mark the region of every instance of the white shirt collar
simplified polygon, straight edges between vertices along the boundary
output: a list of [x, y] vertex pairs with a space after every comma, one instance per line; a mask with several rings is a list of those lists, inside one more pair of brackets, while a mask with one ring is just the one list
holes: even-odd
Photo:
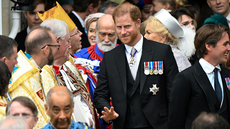
[[85, 29], [84, 22], [80, 16], [74, 11], [71, 12], [79, 19], [79, 20], [83, 28], [84, 27]]
[[[138, 42], [134, 47], [137, 51], [138, 52], [140, 52], [142, 48], [143, 44], [143, 37], [141, 34], [141, 38]], [[125, 44], [126, 51], [129, 53], [131, 53], [131, 51], [133, 47], [131, 46], [129, 46]]]
[[31, 30], [30, 29], [28, 25], [26, 32], [27, 30], [27, 36], [29, 34]]
[[230, 12], [226, 18], [230, 28]]
[[215, 67], [208, 62], [202, 58], [199, 60], [199, 62], [200, 64], [203, 69], [206, 73], [212, 73], [215, 68], [217, 68], [221, 71], [220, 65], [219, 64]]

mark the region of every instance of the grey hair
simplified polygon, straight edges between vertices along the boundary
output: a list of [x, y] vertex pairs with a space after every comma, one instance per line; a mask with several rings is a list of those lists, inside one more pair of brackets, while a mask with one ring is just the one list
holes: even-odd
[[[26, 123], [26, 119], [24, 117], [20, 116], [7, 116], [6, 119], [2, 120], [0, 123], [0, 129], [27, 129]], [[13, 124], [5, 125], [3, 124], [6, 122], [9, 121], [13, 121], [11, 123]]]
[[[53, 92], [53, 88], [49, 90], [47, 94], [46, 101], [47, 108], [49, 108], [49, 104], [51, 103], [51, 96], [54, 91]], [[66, 88], [70, 96], [71, 101], [72, 105], [74, 104], [73, 101], [73, 93], [67, 88]], [[62, 93], [58, 93], [58, 95], [65, 95]], [[65, 87], [65, 86], [64, 85], [64, 87]]]
[[68, 29], [68, 25], [64, 22], [60, 20], [56, 19], [49, 19], [47, 20], [46, 20], [40, 24], [40, 26], [44, 26], [45, 27], [50, 28], [51, 32], [55, 35], [56, 39], [59, 35], [63, 41], [66, 37], [67, 31], [69, 31]]

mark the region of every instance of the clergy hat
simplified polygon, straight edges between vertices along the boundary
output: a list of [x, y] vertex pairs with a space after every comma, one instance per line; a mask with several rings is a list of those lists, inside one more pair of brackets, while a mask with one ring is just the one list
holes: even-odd
[[69, 31], [71, 32], [76, 26], [74, 22], [72, 20], [60, 5], [57, 1], [56, 4], [56, 6], [46, 11], [42, 14], [38, 12], [38, 14], [41, 20], [43, 21], [47, 20], [51, 18], [56, 19], [58, 19], [65, 22], [68, 26]]

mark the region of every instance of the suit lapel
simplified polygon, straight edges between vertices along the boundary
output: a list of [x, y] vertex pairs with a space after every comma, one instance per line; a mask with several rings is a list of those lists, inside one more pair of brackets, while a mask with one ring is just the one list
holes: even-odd
[[215, 112], [214, 97], [216, 96], [213, 96], [212, 91], [213, 93], [213, 89], [209, 80], [206, 74], [202, 68], [198, 61], [194, 64], [195, 70], [195, 72], [193, 74], [196, 80], [203, 91], [206, 97], [206, 99], [208, 103], [209, 107], [211, 111], [211, 112]]
[[144, 38], [143, 39], [142, 55], [141, 58], [139, 65], [139, 69], [141, 70], [138, 70], [138, 74], [140, 74], [139, 77], [140, 75], [139, 79], [140, 77], [140, 94], [141, 94], [144, 87], [145, 82], [147, 77], [148, 76], [144, 74], [144, 62], [149, 62], [153, 60], [154, 50], [154, 48], [152, 48], [152, 44]]
[[127, 76], [126, 71], [126, 64], [124, 64], [128, 62], [126, 62], [125, 47], [122, 43], [118, 48], [119, 49], [117, 53], [117, 56], [115, 58], [117, 66], [118, 69], [117, 69], [119, 72], [120, 78], [122, 82], [122, 85], [124, 89], [125, 95], [127, 90], [127, 85], [126, 74]]

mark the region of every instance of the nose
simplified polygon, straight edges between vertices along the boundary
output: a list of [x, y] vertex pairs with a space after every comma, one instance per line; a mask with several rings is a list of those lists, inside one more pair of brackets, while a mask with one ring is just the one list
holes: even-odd
[[61, 111], [59, 117], [61, 119], [65, 119], [66, 117], [64, 111]]
[[230, 50], [230, 45], [228, 43], [227, 48], [228, 53]]
[[80, 37], [82, 34], [82, 32], [80, 30], [79, 33]]
[[126, 34], [126, 29], [123, 27], [122, 26], [121, 34]]
[[216, 3], [219, 4], [220, 2], [220, 0], [216, 0]]
[[35, 15], [35, 19], [40, 19], [37, 13]]
[[110, 40], [109, 41], [109, 37], [110, 36], [106, 35], [104, 41], [104, 42], [108, 43]]

